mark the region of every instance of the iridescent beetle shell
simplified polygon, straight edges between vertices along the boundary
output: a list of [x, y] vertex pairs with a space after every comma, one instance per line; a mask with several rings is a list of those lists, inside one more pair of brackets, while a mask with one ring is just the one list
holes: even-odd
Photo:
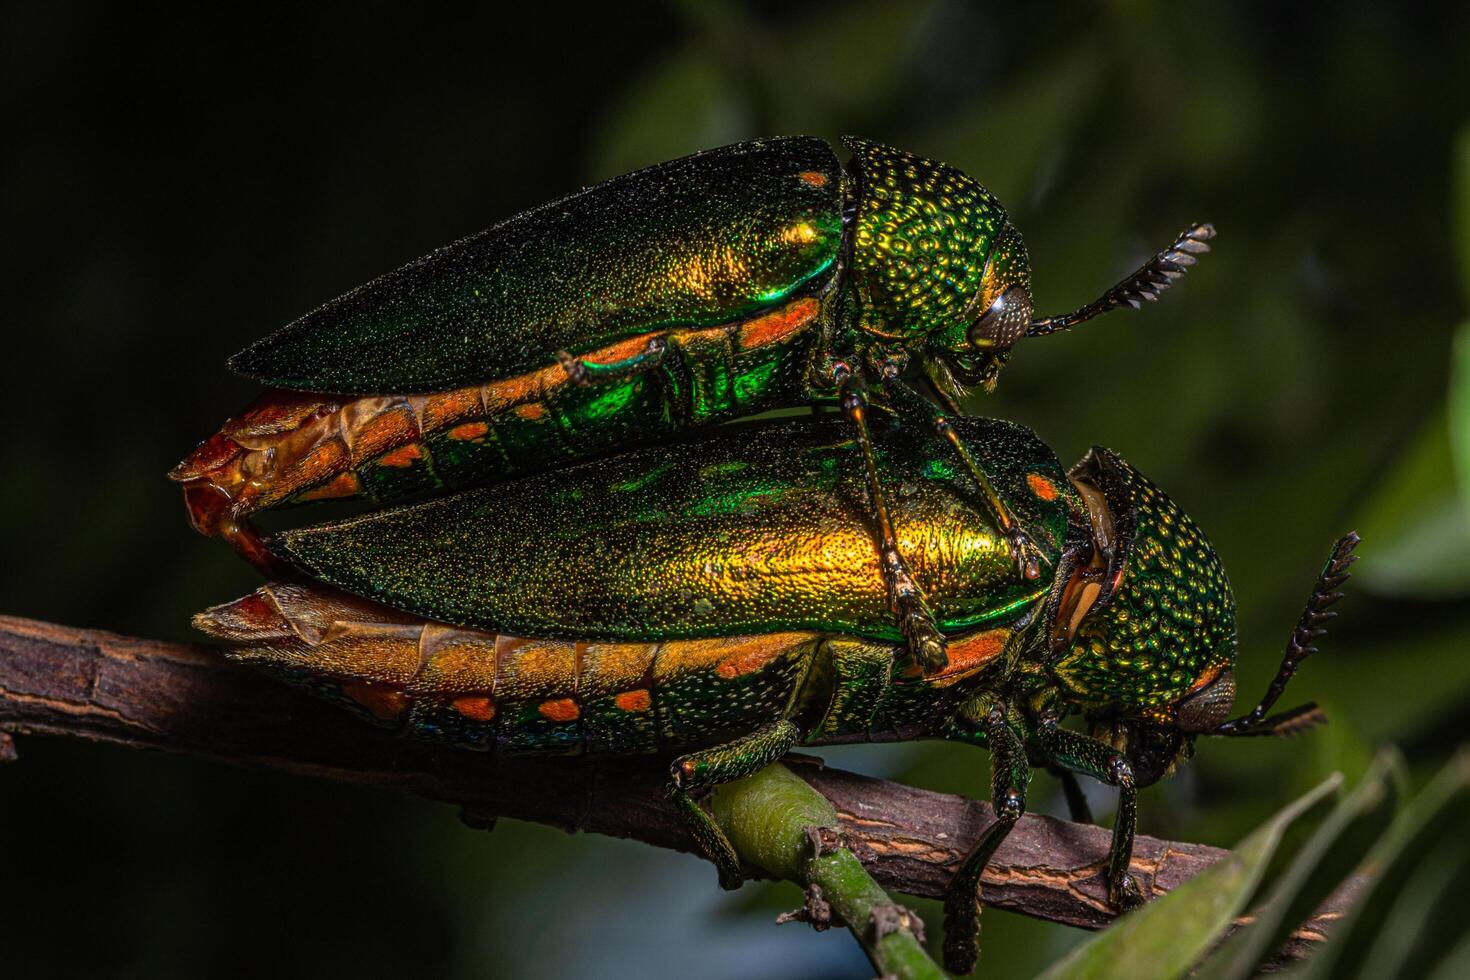
[[1062, 329], [1106, 309], [1153, 297], [1204, 249], [1209, 228], [1197, 229], [1080, 314], [1031, 322], [1030, 271], [1023, 242], [998, 201], [975, 180], [954, 167], [876, 143], [848, 138], [852, 156], [845, 167], [825, 140], [784, 136], [706, 151], [603, 182], [447, 246], [325, 304], [234, 356], [231, 367], [276, 389], [227, 424], [174, 470], [197, 530], [226, 537], [253, 562], [264, 563], [249, 516], [283, 504], [362, 497], [379, 504], [527, 472], [744, 416], [838, 398], [840, 370], [864, 374], [879, 400], [894, 400], [892, 372], [912, 363], [952, 402], [970, 385], [993, 382], [1013, 343], [1024, 333]]
[[[946, 335], [956, 327], [970, 327], [1011, 284], [1030, 290], [1025, 251], [1000, 202], [976, 180], [954, 167], [871, 142], [850, 138], [845, 141], [854, 153], [852, 166], [856, 212], [852, 232], [852, 260], [848, 274], [855, 302], [857, 327], [867, 334], [903, 341]], [[1006, 345], [1018, 339], [1029, 319], [1029, 290], [1027, 316]]]
[[1220, 558], [1196, 523], [1153, 483], [1114, 453], [1095, 448], [1070, 473], [1087, 497], [1095, 490], [1107, 504], [1105, 514], [1094, 508], [1093, 526], [1105, 521], [1112, 550], [1095, 609], [1076, 627], [1073, 642], [1051, 669], [1060, 682], [1080, 703], [1111, 705], [1172, 721], [1164, 711], [1233, 667], [1236, 651], [1236, 604]]
[[[1117, 786], [1120, 802], [1106, 869], [1109, 902], [1126, 909], [1145, 898], [1129, 871], [1138, 791], [1191, 756], [1197, 735], [1274, 734], [1299, 730], [1321, 720], [1314, 706], [1266, 715], [1315, 639], [1345, 577], [1356, 536], [1341, 540], [1313, 592], [1275, 681], [1255, 710], [1231, 721], [1236, 608], [1218, 559], [1197, 527], [1145, 477], [1102, 448], [1065, 474], [1049, 449], [1021, 427], [991, 420], [957, 419], [952, 434], [984, 463], [1010, 510], [1035, 525], [1052, 576], [1039, 584], [1014, 567], [1003, 530], [977, 499], [971, 472], [944, 463], [938, 432], [892, 424], [879, 430], [871, 463], [893, 487], [894, 527], [950, 641], [945, 664], [925, 670], [893, 623], [880, 557], [867, 526], [864, 485], [841, 461], [855, 449], [837, 418], [747, 424], [341, 523], [285, 532], [272, 545], [311, 581], [281, 583], [196, 617], [196, 626], [230, 643], [237, 659], [309, 689], [403, 735], [504, 753], [619, 755], [676, 752], [665, 791], [727, 888], [740, 883], [739, 857], [693, 794], [759, 769], [799, 745], [937, 738], [985, 745], [992, 753], [999, 838], [1020, 818], [1031, 766], [1083, 773]], [[978, 880], [994, 848], [981, 842], [965, 859], [946, 896], [946, 960], [959, 973], [973, 967]], [[1084, 736], [1061, 723], [1081, 711], [1093, 732]]]
[[[1004, 286], [1028, 283], [1024, 250], [1000, 203], [974, 179], [953, 167], [855, 137], [845, 141], [855, 154], [846, 172], [826, 142], [812, 137], [787, 137], [730, 145], [618, 177], [524, 214], [438, 251], [332, 301], [236, 355], [232, 368], [275, 387], [335, 394], [373, 394], [438, 391], [534, 369], [560, 349], [577, 355], [662, 328], [715, 325], [769, 310], [799, 293], [843, 289], [848, 276], [854, 303], [845, 314], [860, 333], [910, 343], [979, 318]], [[991, 255], [1004, 233], [1008, 246], [990, 272]], [[841, 268], [844, 247], [851, 267]]]
[[[839, 418], [740, 425], [683, 443], [649, 448], [348, 521], [285, 532], [272, 545], [308, 578], [459, 629], [591, 643], [648, 643], [809, 631], [884, 643], [902, 642], [888, 613], [878, 558], [866, 526], [861, 479], [841, 462], [853, 449]], [[1121, 717], [1174, 725], [1174, 709], [1234, 667], [1235, 601], [1217, 556], [1192, 519], [1121, 457], [1098, 447], [1068, 473], [1032, 432], [994, 419], [961, 419], [955, 423], [967, 447], [987, 461], [1009, 506], [1037, 529], [1057, 576], [1034, 584], [1017, 575], [994, 521], [971, 501], [974, 490], [962, 472], [937, 460], [937, 438], [892, 425], [880, 432], [879, 472], [905, 492], [894, 501], [894, 519], [942, 629], [958, 638], [989, 629], [1035, 633], [1015, 649], [1080, 709], [1104, 709]]]

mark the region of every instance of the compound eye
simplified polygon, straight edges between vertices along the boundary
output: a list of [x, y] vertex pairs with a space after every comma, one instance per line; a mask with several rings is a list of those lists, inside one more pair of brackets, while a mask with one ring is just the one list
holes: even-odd
[[1023, 335], [1031, 319], [1031, 301], [1025, 287], [1017, 285], [1009, 288], [994, 300], [991, 305], [969, 329], [968, 336], [971, 345], [979, 351], [1004, 351]]
[[1236, 686], [1233, 670], [1226, 670], [1217, 679], [1179, 704], [1176, 712], [1177, 726], [1183, 731], [1199, 733], [1208, 732], [1217, 727], [1228, 718], [1235, 700]]

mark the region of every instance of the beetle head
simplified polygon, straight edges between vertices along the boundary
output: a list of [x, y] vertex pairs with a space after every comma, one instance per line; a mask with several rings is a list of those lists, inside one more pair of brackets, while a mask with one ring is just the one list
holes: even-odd
[[992, 388], [1016, 341], [1025, 336], [1032, 319], [1033, 304], [1030, 286], [1030, 265], [1025, 246], [1016, 227], [1006, 222], [987, 260], [980, 285], [955, 325], [931, 335], [927, 343], [936, 382], [953, 394], [975, 386]]
[[1069, 699], [1086, 707], [1093, 732], [1128, 755], [1140, 786], [1159, 779], [1192, 752], [1194, 735], [1215, 730], [1227, 717], [1235, 696], [1233, 668], [1236, 651], [1235, 601], [1218, 556], [1199, 528], [1171, 499], [1114, 453], [1096, 447], [1069, 473], [1086, 506], [1091, 530], [1090, 554], [1073, 555], [1066, 581], [1055, 595], [1052, 675]]
[[875, 143], [847, 137], [851, 149], [855, 212], [849, 274], [857, 302], [858, 327], [866, 334], [905, 346], [921, 346], [944, 361], [946, 388], [950, 391], [992, 379], [1012, 343], [1026, 332], [1030, 321], [1029, 265], [1024, 245], [999, 202], [977, 181], [953, 167]]

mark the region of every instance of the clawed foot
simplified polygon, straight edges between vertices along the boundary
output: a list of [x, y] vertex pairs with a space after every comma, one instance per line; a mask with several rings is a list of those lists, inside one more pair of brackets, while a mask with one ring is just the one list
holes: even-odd
[[571, 383], [580, 387], [590, 386], [591, 382], [590, 372], [585, 362], [565, 351], [557, 351], [555, 356], [559, 364], [563, 369]]
[[1042, 566], [1052, 564], [1049, 560], [1028, 535], [1019, 525], [1013, 523], [1006, 535], [1017, 571], [1026, 581], [1034, 581], [1040, 577]]
[[1119, 879], [1111, 883], [1109, 889], [1109, 901], [1122, 913], [1127, 913], [1145, 904], [1145, 900], [1135, 878], [1130, 874], [1125, 872]]
[[728, 864], [724, 861], [718, 859], [714, 861], [717, 871], [719, 887], [723, 890], [732, 891], [740, 888], [743, 883], [743, 874], [738, 867], [738, 860]]
[[740, 887], [743, 881], [739, 858], [724, 833], [709, 815], [690, 794], [676, 785], [670, 792], [669, 798], [681, 815], [700, 850], [716, 867], [720, 889], [734, 890]]
[[558, 351], [555, 356], [571, 383], [580, 387], [623, 380], [658, 365], [668, 350], [668, 341], [659, 335], [650, 338], [642, 352], [626, 359], [610, 363], [590, 363], [565, 351]]
[[[936, 626], [932, 615], [920, 594], [910, 583], [908, 588], [896, 587], [892, 603], [900, 630], [907, 640], [912, 657], [926, 675], [943, 669], [948, 664], [946, 641]], [[906, 572], [902, 577], [907, 578]]]

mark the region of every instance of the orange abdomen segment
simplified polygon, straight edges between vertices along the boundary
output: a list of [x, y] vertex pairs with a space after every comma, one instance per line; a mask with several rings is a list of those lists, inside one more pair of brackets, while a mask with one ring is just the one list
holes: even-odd
[[[817, 299], [806, 297], [755, 317], [716, 327], [665, 332], [672, 357], [685, 359], [688, 388], [675, 397], [652, 373], [586, 388], [573, 384], [564, 368], [549, 357], [545, 368], [476, 386], [423, 395], [327, 396], [271, 390], [209, 438], [169, 474], [183, 486], [192, 525], [203, 534], [225, 536], [241, 546], [243, 529], [251, 514], [288, 504], [359, 497], [385, 503], [439, 488], [456, 487], [604, 449], [646, 433], [650, 439], [671, 428], [760, 410], [776, 390], [774, 365], [793, 359], [791, 346], [807, 339], [821, 309]], [[616, 363], [639, 354], [655, 334], [647, 333], [578, 356], [593, 364]]]
[[365, 719], [414, 737], [512, 753], [621, 755], [680, 749], [716, 743], [787, 715], [823, 641], [815, 634], [799, 632], [750, 637], [653, 643], [590, 643], [528, 639], [448, 626], [396, 612], [369, 601], [313, 584], [268, 584], [250, 595], [195, 616], [196, 628], [227, 642], [229, 656], [343, 705]]

